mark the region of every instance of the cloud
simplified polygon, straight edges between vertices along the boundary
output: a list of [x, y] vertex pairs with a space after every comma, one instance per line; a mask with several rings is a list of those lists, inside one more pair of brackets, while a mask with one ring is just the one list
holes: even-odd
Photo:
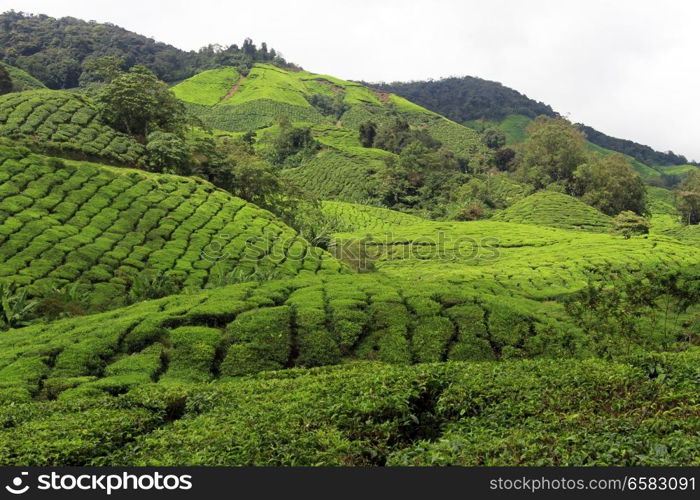
[[673, 150], [700, 161], [699, 123], [700, 103], [695, 94], [700, 85], [700, 65], [695, 20], [699, 18], [700, 6], [691, 0], [674, 2], [581, 0], [481, 1], [356, 0], [351, 2], [272, 0], [265, 2], [230, 2], [203, 0], [197, 2], [124, 0], [118, 2], [23, 0], [19, 5], [0, 0], [0, 8], [110, 22], [185, 49], [195, 49], [210, 43], [239, 43], [248, 36], [278, 49], [290, 60], [310, 70], [344, 78], [380, 81], [436, 78], [453, 75], [472, 75], [501, 82], [606, 133], [648, 144], [659, 150]]

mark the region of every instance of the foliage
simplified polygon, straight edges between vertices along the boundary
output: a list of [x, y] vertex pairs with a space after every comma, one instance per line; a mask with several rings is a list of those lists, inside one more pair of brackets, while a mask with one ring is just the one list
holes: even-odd
[[51, 283], [44, 283], [37, 295], [40, 297], [37, 307], [37, 314], [43, 318], [51, 320], [68, 317], [81, 316], [91, 311], [91, 299], [89, 288], [86, 284], [79, 282], [73, 282], [59, 287]]
[[515, 203], [506, 209], [494, 215], [493, 220], [519, 223], [540, 225], [596, 232], [607, 232], [611, 225], [611, 219], [592, 207], [570, 196], [550, 191], [544, 190], [531, 195]]
[[585, 125], [580, 125], [579, 127], [589, 140], [599, 146], [621, 153], [628, 155], [647, 165], [654, 166], [661, 166], [680, 165], [687, 164], [688, 160], [682, 155], [675, 154], [671, 151], [663, 152], [656, 151], [650, 147], [628, 140], [611, 137]]
[[375, 85], [380, 89], [400, 95], [457, 122], [462, 123], [483, 118], [492, 119], [501, 119], [508, 115], [515, 114], [524, 115], [533, 118], [540, 115], [555, 116], [554, 112], [549, 106], [532, 100], [516, 91], [506, 87], [499, 83], [472, 77], [451, 77], [433, 81], [398, 82]]
[[574, 173], [574, 183], [573, 192], [581, 197], [583, 201], [596, 208], [608, 215], [615, 215], [623, 211], [631, 211], [639, 215], [646, 214], [646, 188], [641, 178], [621, 154], [613, 154], [579, 166]]
[[[698, 291], [696, 278], [689, 282], [675, 274], [649, 274], [645, 276], [625, 276], [618, 278], [613, 282], [599, 282], [591, 283], [576, 296], [567, 302], [567, 312], [572, 315], [585, 332], [595, 338], [597, 355], [607, 357], [623, 352], [629, 355], [634, 350], [657, 341], [667, 349], [673, 341], [679, 315], [698, 299]], [[655, 314], [659, 302], [663, 303], [663, 307]]]
[[572, 181], [575, 170], [588, 159], [583, 135], [568, 122], [559, 118], [551, 118], [540, 116], [528, 126], [528, 137], [523, 146], [523, 155], [520, 167], [520, 176], [538, 188], [543, 188], [552, 183], [558, 183], [566, 185]]
[[47, 88], [42, 83], [21, 69], [2, 63], [0, 65], [7, 73], [11, 81], [11, 89], [7, 92], [21, 92], [30, 90], [43, 89]]
[[302, 161], [304, 157], [311, 155], [319, 148], [319, 144], [312, 136], [310, 128], [306, 127], [295, 127], [287, 122], [283, 121], [280, 125], [278, 131], [268, 135], [265, 139], [265, 143], [270, 146], [263, 153], [264, 157], [272, 163], [276, 165], [292, 167], [297, 166]]
[[371, 121], [367, 121], [360, 124], [359, 129], [359, 139], [362, 146], [368, 148], [373, 146], [376, 137], [377, 131], [377, 124]]
[[125, 276], [133, 276], [148, 269], [162, 273], [169, 272], [187, 288], [202, 289], [212, 277], [212, 269], [216, 264], [226, 272], [242, 269], [278, 270], [281, 276], [294, 276], [306, 270], [337, 272], [339, 267], [327, 254], [312, 248], [292, 229], [268, 212], [229, 194], [200, 179], [179, 177], [49, 159], [11, 148], [0, 149], [0, 278], [37, 289], [35, 295], [40, 296], [44, 283], [59, 289], [70, 283], [83, 282], [90, 293], [93, 305], [119, 305], [130, 288]]
[[[517, 120], [533, 119], [541, 115], [552, 117], [558, 116], [550, 106], [534, 100], [500, 83], [473, 77], [451, 77], [437, 80], [424, 81], [396, 82], [388, 84], [372, 84], [384, 91], [395, 93], [459, 123], [465, 124], [483, 121], [501, 122], [518, 115]], [[663, 165], [679, 165], [688, 163], [685, 157], [671, 152], [658, 152], [647, 146], [630, 141], [609, 136], [588, 126], [579, 124], [579, 128], [591, 142], [600, 147], [628, 155], [640, 162], [650, 166]], [[509, 123], [504, 124], [508, 135]]]
[[626, 238], [636, 235], [648, 234], [651, 226], [650, 222], [642, 216], [630, 211], [621, 211], [613, 220], [613, 230]]
[[190, 149], [186, 143], [178, 135], [167, 132], [156, 131], [149, 134], [146, 149], [146, 164], [148, 169], [154, 172], [171, 174], [188, 175], [191, 171], [191, 165], [192, 161]]
[[145, 137], [154, 131], [160, 130], [170, 132], [179, 132], [183, 126], [185, 118], [185, 111], [183, 106], [175, 97], [171, 90], [152, 73], [143, 66], [134, 66], [129, 72], [120, 74], [104, 87], [98, 98], [98, 109], [103, 120], [117, 130], [132, 135]]
[[13, 83], [9, 73], [5, 67], [0, 65], [0, 95], [6, 94], [13, 91]]
[[16, 284], [11, 282], [0, 282], [0, 329], [18, 328], [26, 325], [31, 318], [37, 306], [37, 302], [33, 300], [29, 299], [27, 290], [18, 288]]
[[44, 90], [36, 90], [10, 94], [0, 97], [0, 135], [17, 140], [34, 149], [64, 156], [82, 159], [93, 159], [109, 163], [136, 165], [141, 161], [145, 151], [143, 146], [131, 137], [118, 132], [101, 121], [96, 106], [92, 100], [81, 95], [64, 92]]
[[231, 67], [222, 68], [205, 71], [172, 87], [173, 92], [177, 98], [183, 101], [208, 106], [212, 106], [223, 101], [241, 77], [237, 70]]
[[700, 171], [695, 171], [691, 171], [685, 179], [680, 185], [677, 193], [679, 198], [678, 209], [681, 215], [681, 220], [686, 224], [700, 224]]
[[202, 70], [227, 66], [236, 66], [245, 72], [257, 61], [273, 62], [284, 67], [296, 68], [288, 63], [273, 49], [269, 49], [264, 42], [258, 48], [251, 39], [246, 39], [241, 46], [234, 44], [229, 46], [209, 45], [197, 51], [186, 52], [111, 24], [88, 22], [69, 17], [57, 19], [42, 15], [32, 15], [10, 11], [0, 15], [3, 30], [0, 34], [0, 59], [25, 70], [53, 89], [76, 88], [81, 81], [90, 80], [93, 70], [89, 61], [106, 56], [112, 56], [124, 60], [125, 70], [137, 65], [146, 66], [164, 81], [173, 82], [185, 79]]
[[132, 304], [140, 301], [157, 299], [178, 293], [182, 288], [182, 284], [177, 277], [157, 270], [152, 270], [146, 269], [132, 275], [126, 275], [128, 292], [126, 294], [126, 302]]

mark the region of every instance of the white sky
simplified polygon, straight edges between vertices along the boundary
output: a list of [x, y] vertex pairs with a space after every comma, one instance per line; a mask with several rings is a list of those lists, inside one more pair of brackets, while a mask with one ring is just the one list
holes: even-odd
[[196, 49], [209, 43], [240, 44], [246, 36], [280, 50], [287, 59], [309, 70], [348, 79], [379, 81], [422, 79], [468, 75], [499, 81], [537, 100], [543, 101], [574, 121], [583, 122], [613, 136], [631, 139], [664, 151], [669, 149], [700, 161], [700, 41], [698, 37], [700, 2], [693, 0], [490, 0], [355, 0], [351, 1], [311, 0], [224, 1], [138, 0], [101, 1], [95, 0], [0, 0], [0, 11], [13, 10], [109, 22], [184, 49]]

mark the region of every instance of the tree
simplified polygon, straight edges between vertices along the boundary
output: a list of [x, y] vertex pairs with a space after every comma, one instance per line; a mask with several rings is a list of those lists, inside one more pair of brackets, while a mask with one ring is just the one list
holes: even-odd
[[625, 239], [629, 239], [631, 236], [636, 235], [648, 234], [651, 226], [650, 222], [645, 218], [630, 211], [622, 211], [613, 219], [613, 231], [622, 235]]
[[188, 145], [176, 134], [165, 132], [158, 131], [151, 133], [148, 137], [148, 142], [146, 147], [147, 157], [146, 161], [149, 170], [160, 173], [165, 173], [183, 175], [189, 175], [191, 172], [192, 159]]
[[165, 83], [158, 80], [155, 75], [143, 66], [135, 66], [128, 72], [120, 74], [108, 86], [107, 84], [98, 97], [98, 105], [102, 119], [119, 131], [132, 135], [144, 137], [157, 130], [176, 133], [180, 133], [184, 127], [186, 114], [184, 106], [175, 96]]
[[371, 121], [367, 121], [360, 124], [359, 129], [359, 139], [363, 147], [368, 148], [373, 147], [375, 139], [377, 132], [377, 126], [375, 122]]
[[278, 133], [272, 137], [269, 142], [270, 146], [266, 155], [268, 160], [273, 163], [279, 165], [295, 166], [304, 156], [312, 154], [320, 147], [317, 141], [313, 138], [310, 128], [306, 127], [294, 127], [285, 120], [280, 123], [280, 129]]
[[615, 215], [623, 211], [630, 211], [642, 216], [646, 211], [646, 188], [640, 176], [633, 168], [623, 155], [616, 153], [605, 157], [598, 158], [578, 167], [575, 172], [570, 193], [581, 197], [583, 201], [595, 207], [607, 215]]
[[569, 183], [577, 167], [587, 161], [587, 152], [584, 135], [567, 121], [561, 118], [553, 118], [541, 116], [528, 126], [528, 137], [523, 146], [523, 156], [521, 164], [521, 177], [528, 179], [534, 170], [540, 176], [541, 172], [547, 175], [551, 182]]
[[123, 57], [113, 56], [104, 56], [102, 57], [92, 57], [85, 59], [82, 65], [82, 73], [80, 76], [80, 85], [84, 86], [90, 83], [110, 83], [121, 74], [125, 65], [125, 61]]
[[13, 88], [13, 83], [10, 75], [6, 68], [2, 65], [0, 65], [0, 95], [3, 95], [12, 92]]
[[677, 192], [678, 198], [678, 209], [681, 215], [682, 222], [686, 224], [696, 224], [700, 223], [700, 170], [692, 170], [681, 183]]
[[506, 145], [506, 137], [504, 132], [500, 129], [488, 128], [483, 132], [482, 139], [483, 143], [490, 149], [496, 150]]

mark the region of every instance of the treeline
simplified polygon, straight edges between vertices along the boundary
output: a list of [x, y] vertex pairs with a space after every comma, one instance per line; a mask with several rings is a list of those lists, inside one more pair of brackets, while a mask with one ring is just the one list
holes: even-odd
[[[524, 95], [499, 83], [472, 77], [451, 77], [438, 80], [403, 82], [395, 82], [388, 84], [371, 84], [376, 87], [389, 92], [395, 93], [457, 122], [463, 124], [473, 120], [490, 120], [499, 121], [512, 114], [523, 115], [532, 118], [542, 115], [553, 117], [559, 116], [550, 106], [531, 99]], [[626, 140], [614, 138], [585, 125], [578, 125], [589, 141], [601, 147], [628, 155], [643, 163], [652, 166], [691, 164], [698, 164], [688, 161], [684, 156], [669, 152], [659, 152], [648, 146]]]
[[0, 14], [0, 60], [23, 69], [52, 89], [62, 89], [78, 87], [85, 79], [89, 80], [89, 68], [92, 60], [99, 57], [112, 56], [123, 60], [123, 70], [128, 69], [136, 65], [142, 65], [153, 71], [162, 81], [173, 82], [187, 78], [203, 70], [225, 65], [237, 66], [244, 73], [256, 62], [270, 62], [285, 67], [290, 67], [280, 54], [263, 43], [258, 47], [248, 38], [241, 46], [235, 45], [228, 46], [210, 45], [197, 51], [184, 51], [108, 23], [89, 22], [69, 17], [57, 19], [44, 15], [31, 15], [13, 11]]
[[611, 137], [592, 128], [582, 124], [578, 124], [579, 128], [586, 134], [588, 140], [599, 146], [626, 154], [648, 165], [655, 166], [663, 166], [691, 164], [700, 166], [700, 163], [688, 161], [685, 156], [676, 154], [671, 151], [665, 152], [656, 151], [651, 147], [628, 140]]
[[511, 114], [518, 114], [534, 118], [540, 115], [556, 116], [554, 110], [548, 105], [533, 100], [524, 95], [497, 82], [474, 77], [451, 77], [437, 80], [384, 83], [371, 85], [385, 91], [395, 93], [459, 123], [482, 119], [500, 120]]

